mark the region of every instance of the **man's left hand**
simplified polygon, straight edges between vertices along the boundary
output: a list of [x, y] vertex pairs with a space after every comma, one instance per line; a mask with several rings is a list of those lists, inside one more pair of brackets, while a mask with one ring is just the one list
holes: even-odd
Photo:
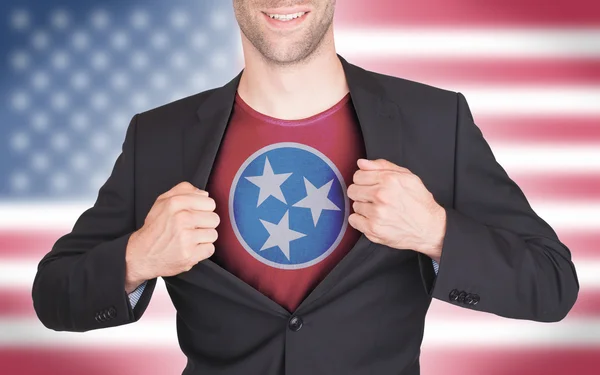
[[347, 187], [347, 196], [354, 201], [352, 205], [354, 212], [349, 216], [348, 221], [351, 226], [365, 234], [369, 240], [397, 249], [410, 249], [423, 253], [439, 263], [446, 229], [446, 210], [436, 202], [433, 196], [424, 185], [419, 177], [406, 168], [397, 165], [384, 159], [369, 160], [359, 159], [357, 163], [359, 168], [353, 176], [353, 184]]

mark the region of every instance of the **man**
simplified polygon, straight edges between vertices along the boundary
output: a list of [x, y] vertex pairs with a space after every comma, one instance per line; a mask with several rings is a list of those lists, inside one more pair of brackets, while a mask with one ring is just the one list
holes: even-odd
[[576, 301], [579, 285], [569, 249], [560, 242], [552, 228], [533, 212], [523, 193], [497, 162], [472, 117], [464, 95], [364, 70], [335, 53], [333, 23], [335, 0], [292, 1], [234, 0], [235, 14], [241, 30], [246, 68], [228, 84], [134, 116], [127, 130], [122, 151], [95, 204], [81, 215], [71, 232], [60, 238], [40, 263], [32, 291], [35, 310], [42, 323], [51, 330], [85, 331], [132, 323], [142, 318], [159, 276], [163, 278], [177, 313], [177, 331], [181, 349], [189, 359], [183, 374], [400, 374], [419, 375], [419, 356], [425, 316], [432, 297], [462, 307], [516, 319], [555, 322], [563, 319]]

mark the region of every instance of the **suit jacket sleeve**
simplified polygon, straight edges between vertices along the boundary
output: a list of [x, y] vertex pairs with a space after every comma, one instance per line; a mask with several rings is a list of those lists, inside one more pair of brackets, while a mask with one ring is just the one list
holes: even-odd
[[139, 319], [146, 308], [157, 279], [149, 280], [135, 309], [132, 309], [125, 287], [125, 275], [126, 271], [125, 252], [130, 235], [136, 230], [134, 198], [135, 141], [137, 114], [132, 119], [127, 129], [121, 152], [108, 179], [100, 189], [95, 203], [78, 218], [71, 232], [59, 238], [50, 251], [39, 262], [32, 288], [33, 306], [40, 321], [48, 328], [58, 331], [84, 331], [130, 323]]
[[452, 207], [445, 207], [447, 214], [446, 230], [438, 272], [435, 277], [429, 257], [419, 254], [419, 261], [426, 290], [432, 297], [463, 307], [496, 314], [503, 317], [549, 322], [563, 319], [575, 303], [579, 289], [579, 283], [569, 249], [560, 241], [552, 228], [533, 211], [522, 191], [496, 160], [480, 129], [476, 126], [465, 98], [462, 94], [458, 92], [455, 154], [454, 203]]

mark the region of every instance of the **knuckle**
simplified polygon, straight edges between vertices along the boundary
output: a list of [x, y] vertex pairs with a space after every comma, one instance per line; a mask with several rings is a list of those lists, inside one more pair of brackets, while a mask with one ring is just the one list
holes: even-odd
[[384, 217], [386, 209], [385, 206], [381, 205], [374, 205], [373, 208], [373, 213], [375, 217], [375, 218], [380, 219]]
[[203, 211], [199, 213], [199, 214], [201, 218], [201, 223], [202, 223], [201, 227], [208, 228], [213, 228], [217, 226], [214, 224], [218, 222], [218, 214], [217, 214], [213, 211]]
[[175, 222], [176, 227], [181, 228], [185, 227], [188, 222], [189, 222], [190, 218], [189, 219], [190, 214], [188, 211], [182, 210], [180, 211], [176, 211], [173, 216], [174, 224]]
[[216, 208], [216, 204], [215, 200], [211, 197], [207, 197], [207, 204], [209, 208], [210, 211], [214, 211]]
[[380, 226], [376, 225], [375, 223], [371, 223], [370, 226], [370, 231], [373, 236], [377, 238], [379, 238], [381, 233], [380, 233], [381, 231]]
[[354, 196], [354, 192], [355, 186], [354, 184], [350, 184], [347, 189], [347, 195], [350, 196]]
[[177, 186], [178, 188], [188, 190], [191, 188], [195, 188], [194, 187], [191, 183], [187, 181], [182, 181], [184, 182], [180, 182]]
[[365, 225], [365, 230], [371, 235], [375, 235], [375, 226], [372, 221], [367, 221]]
[[194, 264], [193, 261], [189, 260], [185, 262], [182, 267], [184, 272], [186, 272], [190, 271]]
[[179, 262], [178, 262], [180, 266], [187, 270], [190, 270], [187, 267], [191, 266], [192, 261], [191, 263], [192, 258], [191, 254], [187, 251], [180, 253], [180, 258]]
[[176, 195], [169, 198], [168, 203], [168, 208], [171, 213], [174, 213], [180, 210], [184, 205], [185, 197]]
[[394, 174], [388, 173], [384, 173], [381, 178], [384, 184], [389, 185], [395, 184], [397, 180], [397, 178]]
[[209, 256], [213, 255], [215, 251], [215, 247], [214, 243], [209, 243], [204, 246], [205, 250], [205, 254], [206, 252], [207, 256]]
[[379, 202], [384, 202], [387, 197], [387, 192], [384, 188], [380, 187], [379, 187], [375, 189], [373, 195], [374, 199]]
[[198, 254], [197, 254], [200, 260], [205, 259], [209, 257], [214, 254], [214, 250], [215, 250], [214, 244], [210, 243], [201, 243], [197, 248]]
[[184, 258], [187, 257], [188, 250], [187, 249], [190, 240], [189, 235], [184, 232], [181, 232], [177, 237], [177, 245], [178, 251]]
[[187, 255], [189, 245], [192, 241], [191, 233], [188, 231], [183, 230], [185, 231], [180, 231], [178, 235], [178, 241], [181, 251], [184, 255]]
[[420, 179], [417, 175], [413, 174], [406, 174], [404, 177], [404, 181], [406, 185], [413, 186], [420, 183], [421, 180]]
[[218, 234], [215, 228], [208, 228], [208, 229], [204, 229], [203, 228], [201, 238], [202, 236], [202, 241], [200, 242], [207, 243], [211, 243], [217, 240]]
[[215, 212], [213, 212], [212, 215], [214, 219], [213, 219], [215, 224], [214, 225], [216, 228], [220, 223], [220, 216]]

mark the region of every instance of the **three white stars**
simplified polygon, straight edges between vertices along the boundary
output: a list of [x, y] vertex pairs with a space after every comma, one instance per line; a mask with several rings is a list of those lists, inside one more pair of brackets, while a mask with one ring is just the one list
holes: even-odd
[[[316, 226], [323, 210], [334, 210], [338, 211], [342, 210], [327, 197], [332, 187], [333, 179], [324, 184], [319, 188], [317, 188], [303, 176], [305, 187], [307, 192], [307, 196], [294, 204], [293, 207], [310, 208], [314, 225]], [[282, 202], [287, 204], [285, 198], [281, 189], [281, 185], [290, 177], [292, 173], [285, 173], [275, 174], [268, 159], [266, 157], [262, 175], [245, 177], [250, 182], [259, 187], [259, 194], [257, 207], [271, 195]], [[307, 235], [290, 229], [288, 210], [277, 224], [272, 223], [259, 219], [269, 233], [269, 236], [263, 245], [260, 250], [265, 250], [274, 246], [278, 246], [287, 259], [290, 260], [289, 242]]]

